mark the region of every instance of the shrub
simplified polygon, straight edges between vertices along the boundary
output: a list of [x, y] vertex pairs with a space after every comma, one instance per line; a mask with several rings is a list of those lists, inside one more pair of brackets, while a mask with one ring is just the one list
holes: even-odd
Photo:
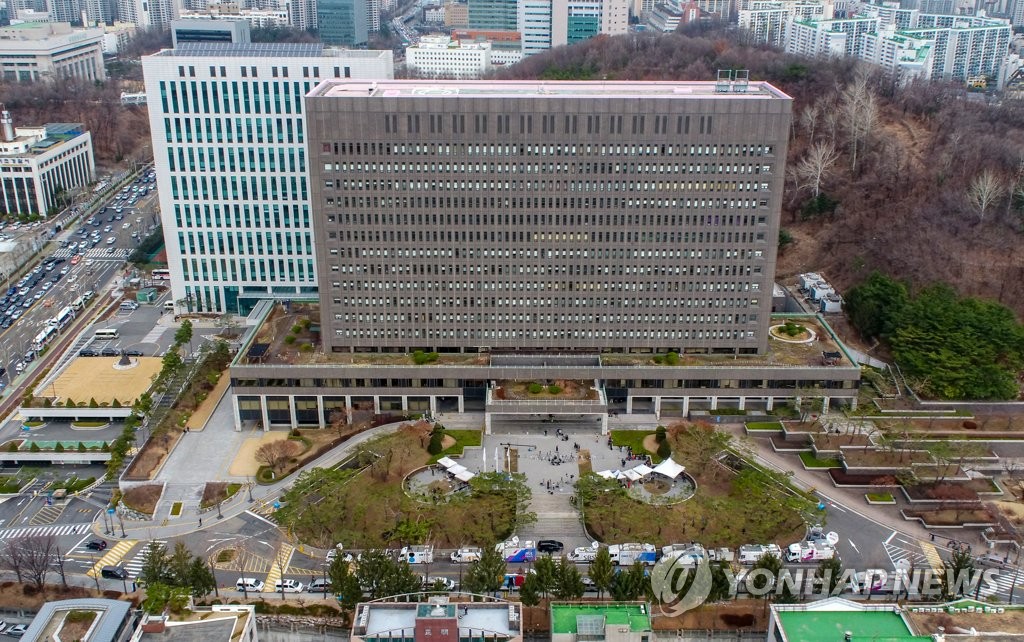
[[969, 430], [975, 430], [978, 428], [978, 424], [974, 421], [971, 420], [967, 420], [962, 423], [962, 428]]
[[562, 388], [559, 386], [553, 384], [549, 385], [547, 389], [549, 393], [553, 395], [557, 395], [562, 392]]
[[440, 431], [433, 431], [431, 434], [427, 450], [429, 454], [434, 455], [440, 454], [443, 449], [443, 442], [444, 434]]
[[313, 351], [313, 345], [310, 343], [302, 343], [299, 347], [299, 351], [308, 353]]
[[33, 442], [32, 442], [29, 451], [35, 453], [40, 452], [40, 448], [37, 443]]
[[289, 435], [292, 437], [298, 438], [302, 436], [301, 435], [300, 431], [296, 428], [290, 431]]
[[665, 426], [660, 425], [656, 429], [655, 436], [656, 442], [660, 444], [666, 441], [666, 430]]
[[44, 408], [48, 408], [52, 407], [52, 399], [48, 398], [44, 398], [43, 405]]
[[110, 452], [110, 447], [108, 443], [104, 441], [102, 448], [101, 447], [101, 452]]
[[413, 362], [417, 365], [421, 365], [434, 362], [439, 358], [438, 353], [434, 352], [425, 353], [420, 350], [415, 350], [412, 355]]
[[528, 389], [529, 394], [540, 394], [545, 388], [539, 383], [534, 382], [529, 384]]
[[667, 365], [673, 366], [679, 364], [679, 354], [673, 351], [665, 355], [664, 362]]
[[670, 442], [666, 439], [659, 443], [657, 450], [657, 455], [663, 459], [666, 459], [670, 457], [672, 451]]
[[100, 408], [99, 403], [94, 399], [96, 398], [91, 398], [89, 402], [89, 408]]
[[11, 442], [8, 446], [7, 450], [9, 451], [7, 452], [17, 452], [18, 448], [18, 444], [15, 442]]
[[76, 403], [70, 398], [69, 398], [65, 401], [64, 405], [68, 408], [72, 408], [76, 407]]
[[794, 337], [804, 332], [805, 330], [804, 326], [801, 325], [788, 320], [781, 328], [781, 332], [791, 337]]
[[290, 334], [284, 338], [284, 342], [289, 345], [290, 345], [294, 344], [297, 339], [298, 338], [294, 335]]
[[661, 355], [654, 355], [656, 356], [652, 357], [652, 361], [657, 365], [663, 365], [665, 362], [665, 357]]
[[62, 453], [66, 450], [61, 442], [57, 442], [55, 446], [54, 451], [58, 453]]
[[303, 329], [309, 329], [312, 324], [312, 323], [311, 319], [305, 318], [300, 322]]
[[78, 444], [78, 452], [82, 453], [87, 452], [87, 449], [84, 443], [80, 441]]
[[113, 408], [121, 408], [122, 406], [121, 402], [118, 399], [114, 398], [111, 404], [112, 409]]

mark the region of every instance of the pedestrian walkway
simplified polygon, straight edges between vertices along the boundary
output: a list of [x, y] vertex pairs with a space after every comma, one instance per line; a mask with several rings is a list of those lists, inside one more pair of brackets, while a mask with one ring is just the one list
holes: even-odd
[[943, 572], [945, 565], [935, 546], [929, 542], [923, 541], [919, 541], [919, 544], [923, 552], [924, 557], [935, 573], [939, 573]]
[[137, 544], [137, 540], [124, 540], [114, 545], [110, 550], [106, 552], [103, 556], [90, 570], [86, 572], [87, 576], [95, 578], [99, 575], [103, 567], [108, 566], [117, 566], [122, 560], [132, 549]]
[[[116, 249], [111, 253], [108, 248], [102, 248], [96, 247], [85, 251], [84, 256], [87, 258], [104, 260], [104, 259], [122, 262], [127, 259], [130, 254], [129, 250], [121, 248]], [[69, 258], [80, 253], [78, 249], [74, 250], [67, 248], [61, 248], [52, 253], [55, 258]]]
[[72, 524], [65, 524], [4, 529], [0, 530], [0, 539], [11, 539], [35, 537], [58, 536], [88, 532], [92, 524], [90, 523], [74, 523]]
[[[123, 563], [124, 568], [128, 571], [131, 578], [138, 578], [145, 564], [146, 557], [151, 543], [147, 542], [134, 553], [129, 561]], [[154, 540], [152, 544], [164, 546], [166, 550], [168, 544], [167, 540]]]
[[281, 579], [283, 573], [288, 571], [287, 570], [295, 550], [293, 546], [287, 543], [282, 543], [276, 554], [273, 562], [270, 567], [263, 591], [264, 592], [275, 592], [275, 583]]

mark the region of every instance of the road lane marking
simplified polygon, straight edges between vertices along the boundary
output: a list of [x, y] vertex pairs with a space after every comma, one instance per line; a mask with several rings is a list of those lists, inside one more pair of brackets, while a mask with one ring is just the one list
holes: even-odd
[[934, 572], [939, 573], [943, 572], [944, 568], [943, 562], [935, 546], [929, 542], [919, 541], [918, 543], [927, 561], [932, 568]]
[[884, 544], [889, 544], [894, 537], [896, 536], [897, 532], [893, 531], [890, 535], [884, 542]]

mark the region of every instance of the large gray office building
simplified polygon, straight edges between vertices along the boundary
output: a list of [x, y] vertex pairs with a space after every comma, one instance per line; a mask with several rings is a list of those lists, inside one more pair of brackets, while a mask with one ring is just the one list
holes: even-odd
[[766, 350], [791, 104], [790, 98], [765, 82], [735, 87], [708, 82], [453, 82], [429, 87], [420, 81], [327, 81], [307, 95], [311, 181], [325, 350], [337, 352], [472, 351], [636, 351], [759, 354]]
[[[280, 306], [265, 301], [250, 314], [252, 329], [231, 369], [235, 427], [325, 426], [338, 412], [412, 413], [483, 412], [488, 432], [494, 419], [521, 427], [540, 417], [555, 417], [607, 430], [609, 412], [683, 418], [696, 411], [767, 412], [802, 396], [855, 406], [860, 370], [821, 316], [794, 318], [807, 330], [792, 338], [779, 330], [785, 319], [770, 314], [791, 99], [765, 83], [472, 82], [368, 81], [338, 79], [321, 81], [306, 97], [306, 123], [319, 301]], [[321, 320], [302, 350], [283, 342], [275, 328], [314, 321]]]

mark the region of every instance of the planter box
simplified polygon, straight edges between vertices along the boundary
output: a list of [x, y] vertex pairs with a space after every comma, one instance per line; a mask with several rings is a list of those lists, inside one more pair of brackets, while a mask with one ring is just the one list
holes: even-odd
[[894, 505], [897, 503], [894, 497], [888, 500], [878, 500], [870, 498], [869, 494], [865, 494], [865, 499], [868, 504], [873, 505]]

